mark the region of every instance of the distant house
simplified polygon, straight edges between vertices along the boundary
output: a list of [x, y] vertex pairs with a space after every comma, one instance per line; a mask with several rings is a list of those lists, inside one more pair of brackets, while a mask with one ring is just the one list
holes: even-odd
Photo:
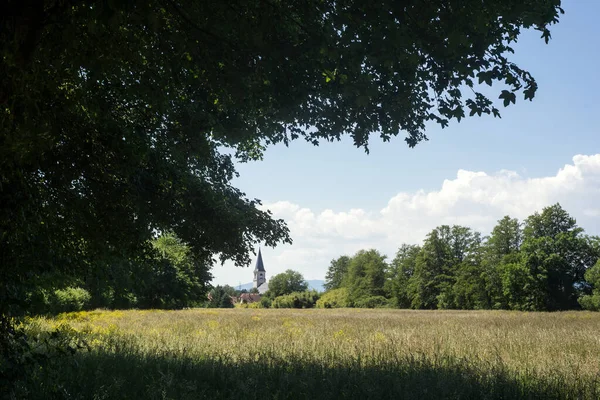
[[258, 302], [262, 299], [260, 294], [250, 293], [242, 293], [237, 299], [237, 303], [247, 304], [251, 303]]

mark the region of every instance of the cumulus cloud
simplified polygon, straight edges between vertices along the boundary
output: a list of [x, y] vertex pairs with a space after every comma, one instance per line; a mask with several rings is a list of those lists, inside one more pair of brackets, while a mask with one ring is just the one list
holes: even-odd
[[[272, 274], [291, 268], [302, 272], [307, 279], [322, 279], [330, 260], [343, 254], [351, 255], [362, 248], [376, 248], [392, 257], [401, 243], [420, 243], [428, 232], [440, 224], [457, 224], [469, 226], [485, 234], [489, 233], [497, 221], [505, 215], [522, 219], [546, 206], [559, 202], [577, 219], [579, 224], [590, 234], [600, 234], [600, 155], [575, 155], [572, 163], [564, 166], [553, 176], [534, 178], [523, 177], [516, 172], [504, 170], [493, 173], [459, 170], [455, 178], [445, 180], [439, 189], [433, 191], [401, 192], [391, 198], [382, 210], [351, 209], [347, 210], [334, 210], [328, 209], [318, 213], [288, 201], [279, 201], [262, 206], [272, 211], [275, 217], [286, 220], [295, 244], [281, 247], [263, 254], [273, 267]], [[222, 280], [220, 272], [217, 280]]]

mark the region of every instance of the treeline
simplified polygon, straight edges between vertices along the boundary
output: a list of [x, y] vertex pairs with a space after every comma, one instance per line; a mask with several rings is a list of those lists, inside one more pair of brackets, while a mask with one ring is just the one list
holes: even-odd
[[[508, 216], [501, 219], [487, 238], [468, 227], [442, 225], [432, 230], [421, 245], [402, 244], [391, 262], [377, 250], [362, 250], [353, 256], [342, 256], [332, 261], [326, 275], [325, 294], [307, 291], [307, 284], [300, 273], [289, 270], [270, 279], [268, 292], [253, 306], [279, 308], [390, 307], [420, 309], [496, 309], [546, 311], [584, 308], [592, 310], [600, 310], [600, 238], [588, 235], [560, 205], [556, 204], [530, 216], [522, 222]], [[210, 261], [196, 258], [188, 246], [172, 234], [167, 233], [149, 242], [146, 254], [135, 259], [117, 256], [100, 263], [85, 263], [76, 271], [34, 275], [27, 281], [13, 287], [10, 297], [16, 300], [13, 315], [54, 313], [99, 308], [125, 309], [134, 308], [232, 307], [231, 298], [241, 294], [228, 286], [213, 288], [210, 297]]]
[[209, 271], [210, 265], [207, 261], [197, 259], [188, 246], [171, 233], [166, 233], [148, 243], [144, 255], [137, 258], [123, 257], [117, 254], [113, 257], [105, 257], [102, 262], [90, 263], [83, 263], [79, 269], [62, 273], [49, 273], [32, 276], [30, 280], [14, 287], [15, 292], [11, 294], [13, 314], [49, 314], [98, 308], [122, 309], [135, 308], [148, 308], [173, 309], [205, 305], [210, 281], [212, 277]]
[[228, 285], [214, 287], [209, 294], [209, 300], [204, 306], [214, 308], [231, 308], [235, 306], [246, 308], [314, 308], [321, 294], [314, 290], [309, 290], [309, 286], [302, 274], [293, 270], [289, 269], [284, 272], [273, 276], [269, 281], [269, 290], [260, 297], [260, 301], [245, 302], [242, 296], [243, 293], [253, 293], [258, 294], [258, 290], [254, 288], [249, 291], [243, 290], [236, 290], [232, 287]]
[[332, 261], [326, 275], [326, 292], [316, 304], [322, 307], [391, 307], [421, 309], [498, 309], [540, 311], [564, 310], [584, 308], [597, 310], [600, 305], [600, 238], [586, 235], [576, 222], [560, 205], [556, 204], [530, 216], [523, 223], [507, 216], [499, 221], [487, 238], [468, 227], [442, 225], [432, 230], [421, 245], [402, 244], [391, 263], [386, 262], [386, 257], [375, 250], [362, 250], [352, 257], [342, 256]]

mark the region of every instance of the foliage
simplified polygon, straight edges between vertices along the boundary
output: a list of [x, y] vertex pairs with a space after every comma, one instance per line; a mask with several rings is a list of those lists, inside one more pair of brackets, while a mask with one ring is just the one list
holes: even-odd
[[91, 299], [91, 296], [87, 290], [79, 287], [67, 287], [69, 288], [56, 290], [53, 294], [55, 306], [53, 308], [55, 313], [65, 312], [80, 311], [86, 308]]
[[0, 331], [6, 333], [0, 336], [0, 385], [2, 389], [1, 398], [11, 399], [20, 398], [30, 398], [31, 394], [30, 386], [35, 384], [36, 376], [43, 375], [50, 380], [42, 392], [48, 397], [52, 392], [56, 398], [65, 393], [59, 393], [62, 388], [51, 381], [59, 378], [61, 370], [52, 370], [51, 363], [56, 360], [63, 362], [73, 362], [72, 357], [80, 350], [89, 349], [89, 345], [81, 337], [74, 335], [74, 330], [67, 324], [60, 323], [48, 329], [33, 333], [28, 330], [32, 325], [28, 326], [21, 320], [10, 320], [5, 316], [0, 316]]
[[344, 290], [342, 300], [338, 300], [339, 289], [327, 291], [317, 306], [324, 308], [344, 306], [369, 308], [379, 306], [422, 309], [507, 309], [527, 311], [546, 311], [584, 308], [595, 309], [599, 305], [595, 264], [600, 260], [600, 238], [587, 236], [574, 220], [558, 203], [528, 217], [524, 224], [507, 216], [501, 219], [487, 238], [467, 227], [442, 225], [432, 230], [427, 236], [422, 246], [403, 244], [388, 267], [384, 257], [375, 250], [360, 251], [350, 259], [341, 286]]
[[[302, 137], [314, 143], [350, 135], [356, 145], [368, 149], [368, 137], [375, 132], [386, 141], [403, 131], [410, 147], [425, 139], [425, 124], [431, 120], [444, 126], [467, 115], [500, 114], [492, 101], [481, 92], [480, 85], [502, 84], [499, 96], [505, 105], [516, 102], [517, 94], [531, 100], [538, 87], [533, 77], [510, 60], [511, 47], [525, 27], [539, 30], [546, 42], [562, 11], [558, 0], [496, 0], [449, 7], [445, 0], [435, 0], [403, 6], [392, 0], [380, 0], [373, 3], [325, 1], [309, 8], [300, 3], [248, 1], [233, 6], [226, 2], [134, 0], [120, 1], [83, 0], [79, 1], [2, 2], [0, 9], [0, 207], [0, 278], [3, 297], [34, 273], [57, 270], [78, 273], [82, 266], [107, 266], [107, 256], [131, 261], [147, 251], [154, 233], [173, 231], [205, 266], [212, 264], [213, 255], [247, 265], [250, 251], [258, 241], [271, 245], [290, 241], [287, 227], [230, 184], [236, 174], [231, 152], [241, 161], [260, 159], [265, 146]], [[133, 267], [123, 261], [119, 266], [127, 276]]]
[[522, 224], [516, 219], [504, 216], [493, 229], [491, 235], [483, 245], [483, 253], [481, 278], [483, 279], [484, 290], [487, 298], [487, 308], [500, 309], [505, 309], [509, 307], [502, 280], [506, 267], [508, 264], [521, 262], [520, 251], [523, 239], [523, 235]]
[[353, 306], [359, 308], [373, 308], [388, 307], [389, 303], [387, 298], [383, 296], [369, 296], [367, 297], [362, 297], [357, 299], [353, 301]]
[[407, 289], [411, 297], [411, 307], [417, 308], [456, 308], [454, 285], [456, 281], [456, 272], [463, 266], [467, 266], [476, 262], [477, 250], [480, 240], [480, 235], [467, 227], [442, 225], [429, 233], [416, 259], [414, 272]]
[[557, 310], [569, 309], [578, 307], [577, 299], [581, 294], [579, 288], [584, 286], [585, 279], [584, 275], [587, 269], [595, 264], [600, 257], [600, 250], [594, 242], [584, 235], [583, 229], [577, 226], [576, 221], [558, 204], [546, 208], [540, 213], [535, 213], [526, 220], [524, 231], [524, 240], [521, 251], [523, 255], [525, 264], [533, 280], [531, 290], [535, 298], [536, 309]]
[[265, 296], [262, 296], [260, 302], [261, 306], [264, 308], [270, 308], [272, 305], [272, 301], [269, 297]]
[[301, 273], [289, 269], [284, 272], [274, 276], [268, 281], [269, 288], [267, 296], [273, 299], [277, 297], [293, 293], [294, 292], [303, 292], [308, 289], [308, 285]]
[[385, 261], [386, 257], [376, 250], [372, 249], [370, 250], [362, 250], [352, 257], [349, 263], [347, 273], [343, 283], [343, 287], [347, 288], [350, 304], [357, 302], [362, 298], [366, 298], [376, 296], [381, 296], [385, 294], [384, 287], [388, 265]]
[[316, 291], [312, 290], [313, 291], [295, 292], [285, 295], [279, 296], [274, 298], [271, 305], [272, 308], [313, 308], [319, 299], [320, 295]]
[[144, 297], [142, 305], [146, 307], [159, 308], [182, 308], [200, 304], [206, 296], [208, 283], [212, 277], [208, 270], [208, 266], [196, 257], [189, 246], [184, 243], [172, 233], [166, 233], [151, 242], [161, 258], [159, 262], [152, 264], [144, 281]]
[[411, 303], [410, 297], [408, 291], [408, 282], [415, 272], [416, 258], [421, 250], [420, 246], [403, 244], [398, 250], [395, 257], [392, 261], [389, 267], [388, 276], [386, 283], [388, 287], [386, 291], [390, 293], [391, 303], [399, 308], [409, 308]]
[[340, 256], [339, 258], [331, 260], [330, 266], [329, 266], [326, 274], [325, 279], [324, 289], [327, 291], [337, 289], [341, 287], [348, 270], [348, 266], [350, 261], [350, 257], [346, 256]]
[[[538, 29], [547, 43], [562, 10], [559, 0], [496, 0], [451, 7], [441, 0], [402, 6], [393, 0], [339, 2], [327, 0], [310, 7], [300, 2], [230, 2], [61, 0], [0, 2], [0, 303], [0, 315], [8, 315], [9, 308], [22, 307], [23, 282], [46, 273], [90, 278], [91, 301], [110, 302], [114, 307], [153, 306], [176, 308], [198, 299], [214, 256], [245, 266], [257, 241], [270, 246], [291, 241], [287, 227], [230, 183], [236, 175], [232, 153], [241, 161], [261, 159], [264, 146], [303, 137], [315, 144], [350, 134], [355, 144], [368, 150], [368, 136], [376, 132], [386, 141], [403, 131], [410, 147], [425, 139], [426, 122], [433, 121], [444, 126], [467, 115], [500, 114], [496, 106], [479, 90], [479, 84], [501, 83], [500, 97], [505, 106], [516, 102], [517, 93], [532, 100], [538, 86], [532, 76], [507, 58], [522, 28]], [[172, 232], [189, 246], [195, 263], [182, 265], [156, 255], [151, 242], [157, 232]], [[188, 271], [204, 269], [197, 282]], [[139, 272], [148, 277], [136, 285]], [[463, 87], [472, 89], [463, 96]]]
[[600, 311], [600, 259], [594, 266], [588, 269], [585, 273], [585, 278], [587, 282], [592, 288], [592, 293], [584, 295], [579, 298], [579, 302], [582, 307], [587, 310]]
[[233, 308], [234, 306], [231, 297], [232, 295], [230, 290], [226, 287], [221, 286], [217, 286], [210, 290], [208, 297], [210, 298], [206, 304], [208, 308]]
[[343, 287], [336, 289], [330, 290], [321, 295], [318, 301], [317, 299], [316, 306], [318, 308], [342, 308], [349, 307], [350, 303], [348, 293], [348, 289]]

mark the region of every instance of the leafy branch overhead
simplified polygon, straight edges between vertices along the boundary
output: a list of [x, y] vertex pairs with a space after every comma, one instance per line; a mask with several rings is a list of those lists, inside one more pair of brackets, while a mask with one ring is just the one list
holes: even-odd
[[377, 134], [386, 141], [400, 133], [411, 147], [425, 139], [425, 124], [432, 120], [444, 126], [467, 115], [499, 114], [492, 101], [478, 90], [479, 85], [501, 83], [509, 89], [499, 94], [505, 105], [516, 102], [517, 95], [532, 99], [538, 86], [532, 76], [511, 61], [512, 47], [522, 29], [537, 29], [546, 42], [562, 11], [559, 0], [390, 0], [356, 1], [311, 0], [303, 2], [276, 0], [225, 1], [157, 0], [10, 0], [0, 3], [0, 255], [4, 282], [27, 270], [77, 269], [87, 261], [107, 255], [127, 257], [148, 251], [148, 240], [158, 232], [173, 231], [200, 258], [209, 261], [216, 255], [247, 265], [250, 251], [258, 241], [271, 245], [291, 240], [285, 224], [259, 208], [259, 200], [251, 200], [230, 184], [236, 175], [230, 149], [242, 160], [260, 160], [266, 145], [302, 138], [316, 144], [349, 135], [357, 146], [367, 149], [370, 135]]

